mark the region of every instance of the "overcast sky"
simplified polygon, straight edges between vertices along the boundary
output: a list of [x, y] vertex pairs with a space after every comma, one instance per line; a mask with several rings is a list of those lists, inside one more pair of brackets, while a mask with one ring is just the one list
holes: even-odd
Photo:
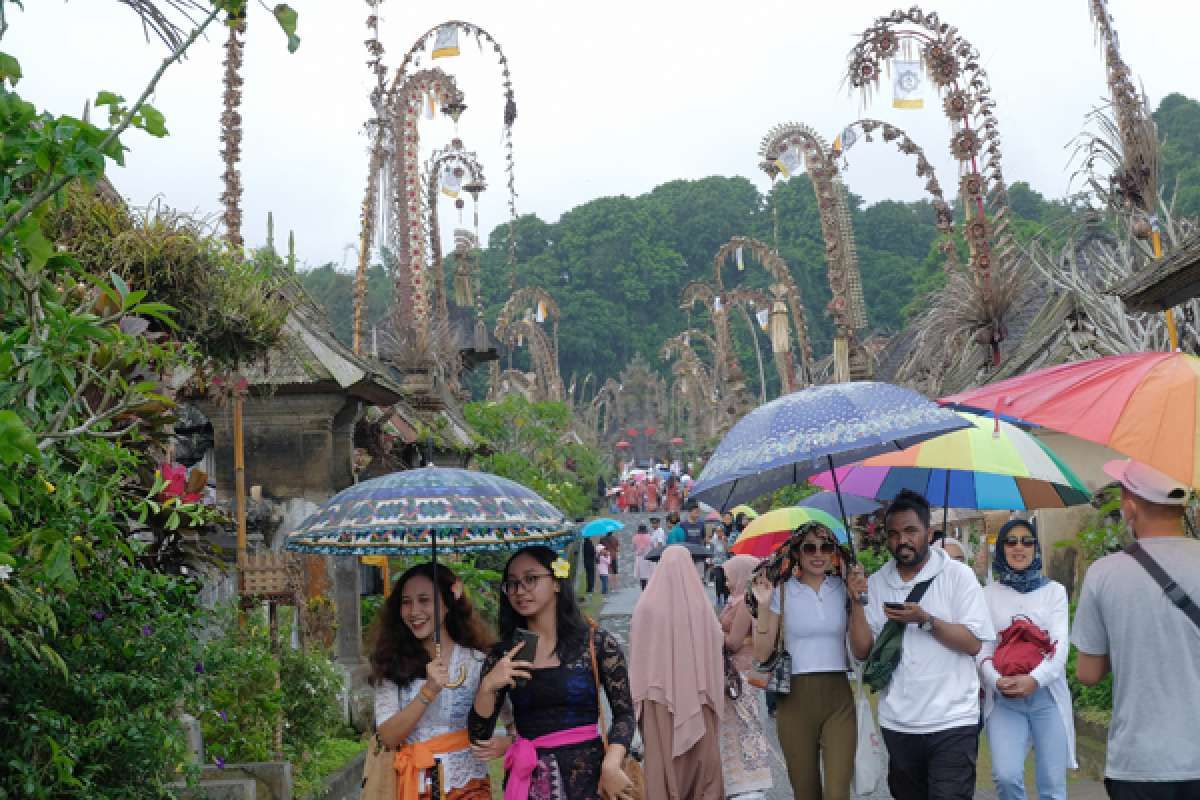
[[[665, 180], [743, 174], [765, 190], [769, 181], [756, 169], [758, 141], [775, 122], [805, 121], [829, 138], [864, 113], [842, 83], [847, 53], [863, 30], [897, 1], [839, 0], [832, 2], [609, 0], [589, 4], [522, 0], [384, 0], [381, 37], [393, 70], [419, 33], [449, 18], [466, 19], [492, 32], [509, 57], [519, 114], [514, 130], [518, 211], [554, 221], [567, 209], [597, 196], [644, 193]], [[294, 228], [300, 257], [311, 266], [331, 261], [351, 267], [367, 159], [362, 124], [370, 115], [365, 49], [367, 6], [358, 0], [291, 0], [300, 15], [301, 49], [289, 56], [282, 33], [261, 5], [252, 8], [246, 53], [243, 162], [245, 236], [252, 247], [264, 243], [266, 212], [273, 210], [280, 239]], [[1102, 53], [1096, 44], [1086, 0], [944, 0], [934, 8], [978, 47], [993, 84], [1008, 180], [1027, 180], [1048, 196], [1062, 196], [1070, 189], [1070, 143], [1106, 92]], [[160, 43], [145, 43], [137, 17], [111, 0], [31, 0], [23, 13], [13, 9], [4, 48], [21, 59], [26, 77], [19, 88], [27, 98], [56, 112], [76, 113], [100, 88], [135, 97], [165, 53]], [[207, 215], [219, 213], [222, 31], [218, 30], [167, 73], [153, 102], [165, 113], [171, 137], [156, 141], [140, 133], [127, 135], [127, 167], [111, 173], [117, 188], [136, 205], [159, 199], [173, 206]], [[1173, 90], [1200, 97], [1200, 75], [1192, 62], [1200, 4], [1178, 0], [1109, 0], [1126, 60], [1143, 83], [1153, 105]], [[435, 62], [455, 75], [469, 107], [457, 129], [469, 148], [478, 151], [491, 186], [480, 202], [483, 234], [505, 220], [499, 70], [490, 48], [480, 54], [473, 41], [462, 41], [463, 56]], [[851, 150], [847, 184], [868, 201], [920, 198], [921, 183], [893, 148], [878, 141]], [[926, 149], [949, 195], [958, 181], [946, 147], [948, 127], [930, 92], [923, 111], [895, 111], [885, 90], [865, 114], [898, 124]], [[440, 118], [421, 125], [422, 151], [447, 143], [454, 126]], [[454, 212], [448, 204], [441, 216], [453, 226]]]

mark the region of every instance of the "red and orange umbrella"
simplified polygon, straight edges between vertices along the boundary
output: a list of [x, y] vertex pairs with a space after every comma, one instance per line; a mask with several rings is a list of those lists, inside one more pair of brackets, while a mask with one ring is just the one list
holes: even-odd
[[1051, 367], [943, 398], [939, 402], [948, 405], [1016, 418], [1106, 446], [1194, 487], [1200, 487], [1200, 358], [1182, 353], [1149, 352], [1119, 355]]

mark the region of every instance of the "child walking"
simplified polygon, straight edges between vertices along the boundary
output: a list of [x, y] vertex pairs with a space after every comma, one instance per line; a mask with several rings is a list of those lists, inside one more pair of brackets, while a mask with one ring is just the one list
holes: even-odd
[[608, 589], [611, 558], [607, 548], [603, 545], [598, 544], [596, 547], [596, 572], [600, 582], [602, 595], [608, 595]]

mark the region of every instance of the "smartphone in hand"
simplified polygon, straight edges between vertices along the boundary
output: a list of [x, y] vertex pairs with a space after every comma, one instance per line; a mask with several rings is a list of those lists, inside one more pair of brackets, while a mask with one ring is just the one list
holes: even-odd
[[884, 602], [883, 605], [885, 608], [890, 609], [896, 611], [903, 611], [905, 608], [905, 603], [901, 602]]
[[[535, 660], [539, 635], [529, 630], [517, 628], [515, 632], [514, 637], [514, 643], [519, 643], [521, 646], [514, 657], [513, 661], [525, 661], [531, 663]], [[516, 684], [519, 688], [526, 683], [526, 679], [517, 679]]]

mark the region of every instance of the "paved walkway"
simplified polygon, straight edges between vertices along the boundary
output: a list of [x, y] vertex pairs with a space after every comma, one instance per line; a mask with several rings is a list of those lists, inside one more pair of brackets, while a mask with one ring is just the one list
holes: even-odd
[[[630, 619], [642, 591], [633, 575], [634, 555], [631, 539], [639, 524], [648, 520], [649, 514], [626, 514], [617, 516], [627, 526], [618, 535], [620, 546], [618, 555], [619, 569], [615, 589], [611, 590], [600, 611], [600, 624], [618, 638], [628, 648]], [[776, 788], [766, 794], [767, 800], [793, 800], [777, 736], [776, 726], [767, 725], [772, 753], [772, 769]], [[1072, 781], [1068, 796], [1074, 800], [1106, 800], [1107, 796], [1100, 782], [1086, 780]], [[980, 776], [981, 787], [976, 792], [976, 800], [995, 800], [996, 796], [989, 776]], [[873, 795], [855, 795], [856, 800], [892, 800], [885, 786]]]

